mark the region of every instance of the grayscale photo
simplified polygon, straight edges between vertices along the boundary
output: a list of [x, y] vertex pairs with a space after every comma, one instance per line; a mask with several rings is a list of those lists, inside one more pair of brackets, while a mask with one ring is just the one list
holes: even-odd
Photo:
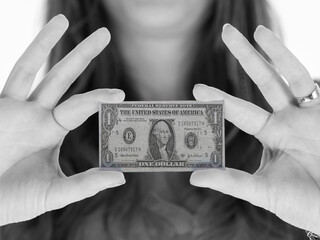
[[320, 59], [320, 0], [52, 0], [15, 0], [0, 2], [0, 232], [0, 240], [320, 240]]

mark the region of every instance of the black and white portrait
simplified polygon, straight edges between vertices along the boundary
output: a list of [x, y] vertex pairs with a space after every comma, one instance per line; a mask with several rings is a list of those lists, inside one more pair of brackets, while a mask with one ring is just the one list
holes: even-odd
[[156, 122], [155, 122], [150, 131], [149, 138], [149, 147], [150, 153], [154, 160], [163, 160], [168, 161], [171, 159], [174, 147], [174, 135], [172, 127], [168, 121], [164, 120], [160, 120]]
[[[199, 240], [293, 240], [320, 239], [320, 58], [320, 0], [67, 0], [5, 1], [0, 2], [0, 67], [0, 240], [89, 240], [93, 239], [134, 240]], [[215, 108], [203, 107], [210, 104], [224, 105], [218, 115]]]

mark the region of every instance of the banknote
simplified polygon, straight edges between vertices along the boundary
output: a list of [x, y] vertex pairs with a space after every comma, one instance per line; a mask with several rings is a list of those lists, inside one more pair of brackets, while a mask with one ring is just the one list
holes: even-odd
[[142, 102], [132, 102], [128, 101], [116, 104], [104, 103], [100, 103], [99, 120], [99, 145], [100, 169], [105, 170], [117, 170], [125, 172], [147, 172], [170, 171], [193, 171], [198, 169], [215, 168], [225, 168], [224, 137], [224, 108], [223, 101], [205, 102], [190, 101]]

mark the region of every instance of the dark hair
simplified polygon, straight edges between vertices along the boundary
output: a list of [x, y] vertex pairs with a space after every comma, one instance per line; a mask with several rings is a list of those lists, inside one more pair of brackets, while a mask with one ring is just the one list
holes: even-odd
[[[23, 223], [15, 224], [2, 228], [2, 234], [5, 240], [18, 239], [39, 239], [43, 240], [82, 239], [85, 235], [81, 227], [91, 221], [91, 214], [100, 215], [100, 221], [90, 225], [93, 233], [100, 227], [105, 230], [106, 239], [143, 239], [143, 235], [149, 239], [177, 238], [175, 230], [168, 224], [167, 219], [146, 207], [151, 200], [170, 208], [174, 203], [179, 209], [193, 215], [194, 227], [190, 232], [184, 232], [184, 239], [196, 238], [201, 239], [303, 239], [303, 233], [280, 220], [272, 214], [243, 201], [214, 191], [192, 187], [188, 183], [189, 173], [179, 173], [179, 177], [186, 185], [185, 189], [179, 189], [179, 196], [167, 203], [150, 194], [145, 201], [143, 179], [152, 173], [126, 174], [127, 184], [119, 188], [104, 191], [91, 198], [45, 214], [33, 220]], [[253, 45], [257, 47], [253, 40], [253, 32], [258, 25], [270, 26], [270, 22], [266, 0], [212, 0], [211, 13], [203, 22], [200, 36], [201, 46], [198, 50], [197, 57], [187, 83], [187, 91], [191, 93], [193, 85], [200, 82], [214, 86], [268, 109], [269, 107], [256, 87], [229, 52], [222, 42], [220, 35], [223, 24], [229, 22], [241, 31]], [[65, 14], [70, 22], [70, 29], [52, 52], [50, 60], [51, 66], [57, 62], [87, 36], [99, 27], [106, 26], [112, 32], [108, 13], [102, 5], [102, 0], [48, 0], [48, 19], [59, 13]], [[139, 96], [132, 90], [125, 72], [122, 59], [115, 41], [111, 41], [109, 45], [89, 66], [63, 97], [62, 101], [74, 94], [105, 87], [116, 87], [124, 89], [129, 100], [139, 100]], [[64, 172], [69, 175], [84, 171], [98, 164], [98, 129], [97, 116], [95, 115], [79, 128], [71, 132], [66, 138], [61, 150], [61, 158], [60, 163]], [[253, 173], [258, 167], [262, 148], [257, 140], [226, 123], [226, 165]]]

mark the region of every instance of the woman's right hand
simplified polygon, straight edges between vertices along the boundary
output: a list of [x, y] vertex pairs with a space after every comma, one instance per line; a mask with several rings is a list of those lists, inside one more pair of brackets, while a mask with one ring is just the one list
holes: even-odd
[[59, 149], [66, 134], [83, 123], [87, 118], [98, 110], [98, 102], [121, 102], [124, 98], [123, 91], [115, 89], [100, 89], [74, 96], [57, 106], [58, 101], [68, 88], [94, 58], [103, 50], [110, 40], [110, 34], [105, 28], [99, 29], [82, 42], [62, 60], [52, 68], [35, 90], [29, 95], [30, 89], [36, 74], [54, 46], [62, 36], [68, 27], [68, 20], [62, 15], [57, 15], [42, 30], [17, 62], [9, 76], [0, 97], [0, 225], [27, 220], [35, 217], [45, 212], [60, 208], [93, 195], [106, 188], [118, 186], [125, 183], [124, 174], [117, 172], [98, 171], [100, 169], [91, 169], [86, 172], [67, 177], [62, 172], [59, 165]]

